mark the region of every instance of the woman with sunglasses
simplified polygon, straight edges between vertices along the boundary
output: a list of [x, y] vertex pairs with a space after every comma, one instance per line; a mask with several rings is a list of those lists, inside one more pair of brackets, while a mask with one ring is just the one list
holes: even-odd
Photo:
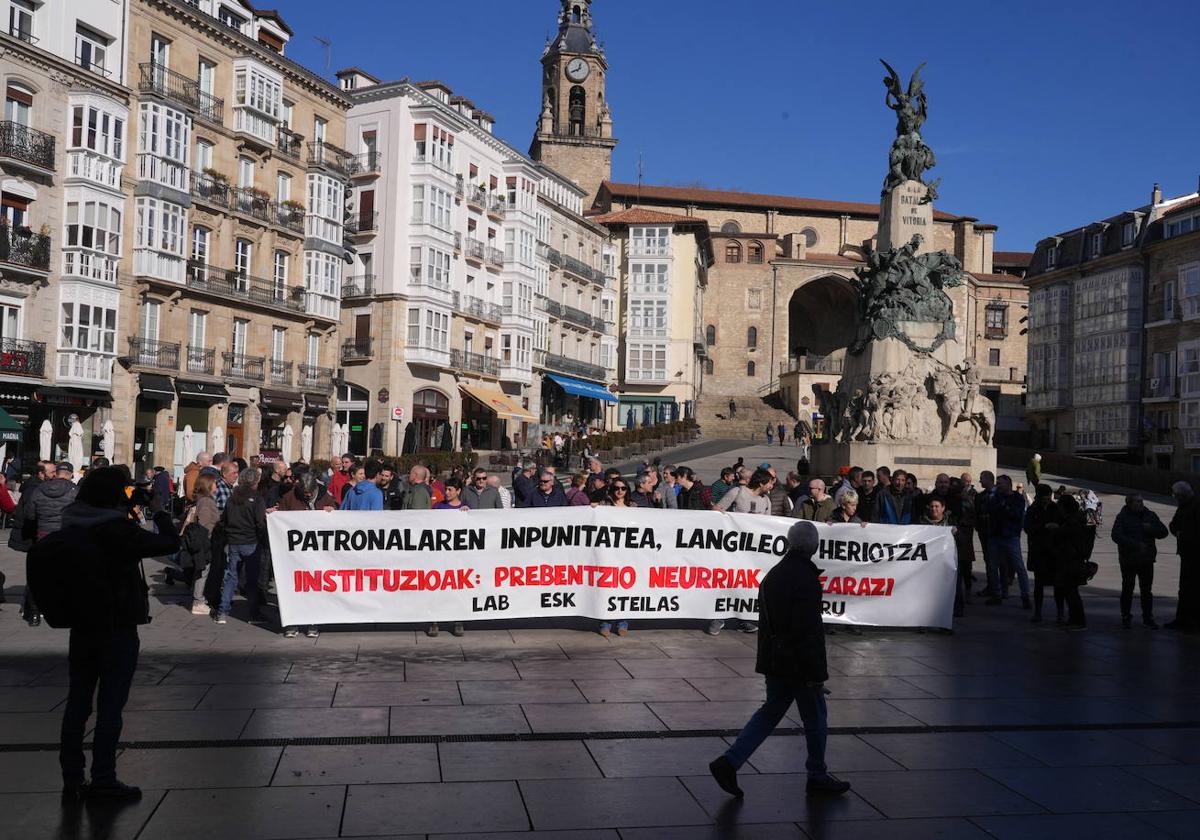
[[[636, 508], [637, 504], [630, 498], [631, 494], [630, 487], [626, 480], [622, 478], [617, 478], [610, 484], [608, 494], [600, 505], [621, 508]], [[599, 624], [599, 634], [607, 639], [613, 631], [614, 622], [604, 621]], [[628, 634], [628, 620], [622, 619], [615, 622], [615, 626], [617, 635], [623, 637]]]

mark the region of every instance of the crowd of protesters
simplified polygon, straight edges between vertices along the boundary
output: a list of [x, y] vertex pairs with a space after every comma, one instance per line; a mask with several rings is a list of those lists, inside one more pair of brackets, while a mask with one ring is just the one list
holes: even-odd
[[[645, 462], [631, 478], [585, 452], [578, 472], [560, 471], [568, 446], [550, 438], [543, 458], [518, 461], [507, 481], [485, 469], [456, 468], [439, 476], [420, 463], [403, 473], [384, 460], [344, 455], [319, 475], [305, 463], [261, 462], [202, 452], [185, 468], [178, 489], [167, 471], [156, 467], [137, 479], [148, 490], [148, 512], [173, 511], [179, 521], [182, 546], [166, 567], [165, 583], [187, 586], [191, 612], [227, 624], [236, 593], [244, 594], [249, 622], [264, 622], [272, 577], [266, 519], [274, 511], [470, 510], [592, 506], [712, 511], [785, 516], [814, 522], [942, 526], [953, 531], [959, 569], [953, 613], [960, 617], [974, 596], [989, 606], [1002, 605], [1014, 592], [1035, 623], [1043, 621], [1047, 587], [1051, 590], [1056, 622], [1076, 631], [1088, 626], [1079, 589], [1095, 571], [1090, 558], [1103, 517], [1099, 500], [1090, 490], [1072, 494], [1040, 482], [1040, 460], [1035, 458], [1026, 470], [1030, 494], [1008, 476], [982, 472], [977, 487], [972, 476], [939, 474], [925, 489], [905, 469], [851, 467], [830, 480], [807, 474], [807, 457], [782, 479], [770, 464], [749, 467], [740, 458], [706, 485], [690, 467]], [[1172, 489], [1180, 507], [1169, 528], [1134, 493], [1114, 521], [1110, 535], [1118, 549], [1122, 579], [1120, 604], [1123, 627], [1132, 627], [1133, 591], [1139, 587], [1142, 624], [1154, 629], [1152, 583], [1157, 540], [1176, 534], [1182, 559], [1179, 616], [1168, 627], [1200, 631], [1200, 532], [1191, 485], [1181, 482]], [[13, 518], [9, 546], [21, 551], [60, 526], [62, 512], [74, 499], [78, 477], [70, 464], [40, 461], [15, 502], [0, 477], [0, 509]], [[627, 621], [602, 622], [600, 634], [628, 634]], [[38, 609], [27, 594], [23, 614], [30, 625], [40, 623]], [[983, 560], [982, 587], [975, 591], [977, 558]], [[719, 634], [725, 623], [714, 619], [705, 630]], [[741, 620], [739, 629], [754, 633], [757, 624]], [[284, 627], [284, 636], [298, 636], [303, 628]], [[465, 627], [457, 621], [450, 632], [462, 636]], [[316, 638], [320, 628], [306, 627], [304, 634]], [[439, 625], [429, 624], [425, 632], [436, 637]], [[90, 466], [108, 466], [102, 458]]]

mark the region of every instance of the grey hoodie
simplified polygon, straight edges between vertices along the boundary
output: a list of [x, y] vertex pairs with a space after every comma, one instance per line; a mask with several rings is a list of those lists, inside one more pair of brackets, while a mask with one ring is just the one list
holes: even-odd
[[57, 531], [62, 527], [62, 518], [63, 510], [74, 501], [78, 487], [69, 480], [56, 478], [38, 485], [32, 492], [26, 515], [35, 520], [35, 533], [42, 534]]

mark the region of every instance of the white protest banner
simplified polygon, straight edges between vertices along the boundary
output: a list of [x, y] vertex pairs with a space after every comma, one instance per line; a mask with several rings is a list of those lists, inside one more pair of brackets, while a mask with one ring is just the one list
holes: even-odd
[[[398, 512], [274, 512], [267, 517], [282, 624], [415, 623], [572, 616], [606, 619], [668, 619], [757, 618], [757, 590], [764, 576], [787, 550], [786, 533], [796, 520], [778, 517], [708, 512], [578, 507], [518, 510]], [[954, 540], [949, 527], [819, 524], [820, 547], [813, 560], [822, 571], [825, 619], [832, 623], [902, 627], [951, 627], [957, 562]]]

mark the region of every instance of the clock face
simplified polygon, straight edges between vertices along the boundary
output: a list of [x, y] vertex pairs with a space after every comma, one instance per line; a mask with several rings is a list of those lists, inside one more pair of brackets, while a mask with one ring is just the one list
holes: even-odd
[[575, 58], [570, 61], [566, 69], [566, 74], [571, 81], [578, 82], [584, 81], [590, 75], [590, 67], [584, 59], [580, 58]]

